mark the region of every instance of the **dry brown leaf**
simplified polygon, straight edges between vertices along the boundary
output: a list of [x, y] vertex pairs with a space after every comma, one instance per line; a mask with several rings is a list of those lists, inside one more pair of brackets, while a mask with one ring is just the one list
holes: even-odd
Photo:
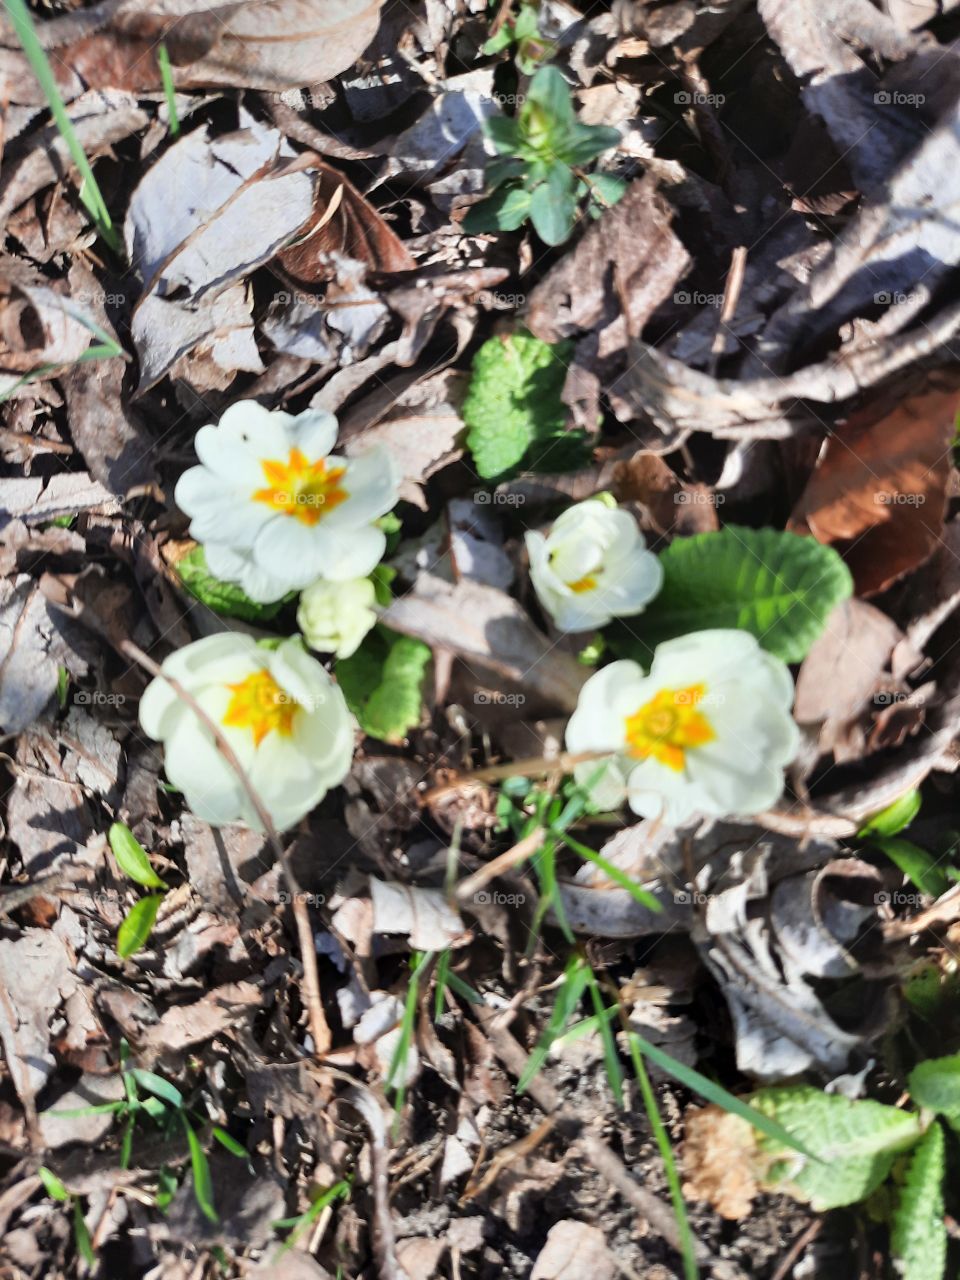
[[833, 610], [822, 633], [814, 643], [802, 665], [797, 679], [794, 717], [800, 724], [813, 724], [833, 720], [841, 724], [856, 715], [871, 697], [902, 633], [893, 621], [873, 606], [855, 598], [846, 601]]
[[[377, 32], [382, 0], [204, 0], [186, 5], [180, 0], [106, 0], [81, 12], [43, 23], [40, 33], [62, 92], [71, 99], [90, 87], [144, 91], [163, 87], [156, 53], [159, 42], [166, 44], [177, 88], [220, 86], [278, 91], [338, 76], [356, 61]], [[8, 20], [0, 23], [0, 89], [5, 100], [41, 105], [45, 100], [19, 49]]]
[[615, 346], [622, 346], [627, 334], [637, 337], [654, 310], [671, 292], [690, 264], [688, 254], [670, 226], [671, 211], [650, 180], [635, 182], [620, 202], [603, 216], [534, 290], [531, 294], [527, 323], [534, 335], [551, 344], [581, 332], [616, 325], [619, 331], [625, 318], [626, 326]]
[[342, 173], [314, 153], [307, 153], [298, 161], [304, 169], [317, 174], [313, 211], [310, 217], [298, 231], [294, 243], [279, 254], [278, 261], [294, 283], [312, 286], [328, 278], [331, 273], [330, 254], [341, 253], [378, 272], [397, 272], [415, 269], [416, 262], [403, 243], [378, 211]]
[[687, 1178], [683, 1188], [685, 1196], [709, 1203], [726, 1219], [738, 1220], [749, 1216], [752, 1202], [759, 1189], [750, 1166], [750, 1158], [756, 1149], [755, 1131], [747, 1121], [714, 1105], [701, 1108], [689, 1108], [685, 1114], [685, 1138], [682, 1151], [683, 1170]]
[[595, 1280], [613, 1280], [619, 1271], [614, 1258], [607, 1246], [603, 1232], [597, 1227], [572, 1219], [565, 1219], [555, 1223], [548, 1232], [547, 1240], [536, 1261], [531, 1276], [531, 1280], [580, 1280], [588, 1276]]
[[861, 410], [828, 439], [817, 466], [795, 508], [788, 527], [797, 532], [810, 533], [820, 542], [835, 545], [849, 564], [859, 595], [875, 594], [928, 559], [938, 546], [942, 532], [952, 460], [950, 450], [960, 394], [943, 379], [923, 391], [892, 406], [889, 399]]

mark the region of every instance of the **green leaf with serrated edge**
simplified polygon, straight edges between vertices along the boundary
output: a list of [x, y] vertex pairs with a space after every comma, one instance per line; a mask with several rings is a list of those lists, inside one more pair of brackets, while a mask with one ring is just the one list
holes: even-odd
[[838, 1094], [829, 1094], [812, 1086], [801, 1085], [759, 1090], [748, 1098], [753, 1107], [776, 1120], [819, 1159], [814, 1163], [763, 1135], [757, 1142], [770, 1164], [765, 1175], [757, 1175], [765, 1189], [785, 1193], [808, 1203], [817, 1211], [855, 1203], [869, 1196], [888, 1176], [896, 1156], [914, 1146], [922, 1133], [920, 1115], [870, 1100], [852, 1100]]
[[943, 1280], [947, 1255], [947, 1234], [944, 1218], [943, 1184], [946, 1170], [944, 1135], [940, 1125], [934, 1122], [917, 1145], [906, 1168], [891, 1226], [891, 1252], [894, 1265], [902, 1280]]
[[919, 812], [922, 801], [920, 791], [914, 787], [868, 819], [860, 828], [857, 833], [858, 838], [881, 837], [891, 837], [896, 835], [910, 824]]
[[194, 1186], [194, 1195], [199, 1208], [210, 1221], [216, 1224], [220, 1221], [214, 1204], [212, 1180], [206, 1155], [194, 1130], [185, 1115], [181, 1112], [181, 1118], [188, 1142]]
[[357, 718], [364, 732], [377, 739], [393, 743], [402, 741], [409, 731], [419, 724], [422, 712], [422, 686], [432, 654], [430, 648], [421, 641], [400, 635], [379, 624], [368, 635], [354, 655], [336, 662], [335, 673], [350, 709]]
[[485, 479], [499, 479], [519, 465], [535, 442], [563, 435], [568, 413], [560, 398], [573, 348], [566, 342], [552, 346], [520, 331], [504, 338], [494, 337], [483, 344], [474, 357], [470, 383], [461, 411], [468, 428], [467, 440], [478, 474]]
[[162, 1077], [150, 1071], [139, 1068], [131, 1068], [129, 1072], [142, 1089], [174, 1107], [179, 1109], [183, 1104], [183, 1096], [179, 1089]]
[[173, 565], [185, 589], [198, 600], [216, 613], [250, 622], [263, 622], [273, 620], [288, 601], [294, 598], [297, 593], [290, 593], [281, 600], [267, 604], [258, 603], [250, 599], [238, 585], [222, 581], [212, 576], [208, 571], [202, 546], [197, 545]]
[[919, 1106], [950, 1117], [960, 1117], [960, 1054], [954, 1054], [921, 1062], [912, 1070], [907, 1079], [907, 1088], [914, 1102]]
[[611, 646], [620, 654], [648, 663], [657, 644], [692, 632], [716, 628], [739, 628], [754, 633], [762, 647], [789, 663], [801, 662], [821, 632], [832, 609], [853, 593], [852, 575], [835, 550], [807, 537], [771, 529], [756, 530], [730, 525], [718, 531], [677, 539], [659, 555], [664, 572], [663, 588], [643, 613], [642, 626], [617, 623], [607, 633]]
[[120, 868], [128, 877], [144, 887], [167, 888], [166, 884], [157, 874], [150, 863], [147, 853], [128, 827], [123, 822], [116, 822], [111, 825], [108, 835], [109, 843]]
[[116, 949], [119, 956], [126, 958], [141, 950], [148, 940], [154, 925], [159, 907], [164, 895], [158, 894], [140, 899], [131, 909], [118, 929]]

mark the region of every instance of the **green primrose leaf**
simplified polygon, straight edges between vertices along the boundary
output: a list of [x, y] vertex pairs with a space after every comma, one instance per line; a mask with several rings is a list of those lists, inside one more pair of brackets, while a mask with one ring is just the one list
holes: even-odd
[[212, 576], [207, 568], [203, 547], [198, 545], [177, 561], [174, 567], [185, 589], [198, 600], [216, 613], [250, 622], [263, 622], [272, 620], [296, 593], [291, 593], [279, 601], [267, 604], [262, 604], [252, 601], [237, 584], [224, 582]]
[[944, 1221], [943, 1183], [946, 1171], [944, 1134], [939, 1124], [934, 1123], [920, 1141], [911, 1156], [893, 1215], [891, 1231], [891, 1254], [895, 1269], [901, 1280], [943, 1280], [947, 1257], [947, 1233]]
[[642, 615], [641, 640], [622, 624], [615, 624], [607, 634], [613, 648], [620, 654], [648, 663], [657, 644], [692, 632], [715, 628], [739, 628], [751, 632], [765, 649], [789, 663], [801, 662], [821, 632], [832, 609], [853, 593], [851, 573], [835, 550], [810, 538], [771, 529], [757, 530], [729, 525], [721, 530], [677, 539], [659, 556], [665, 575], [662, 590]]
[[155, 873], [147, 854], [128, 826], [121, 822], [115, 822], [110, 827], [108, 837], [110, 845], [119, 866], [128, 877], [144, 887], [167, 888], [166, 883]]
[[521, 332], [505, 337], [495, 337], [484, 343], [474, 358], [470, 384], [461, 411], [468, 428], [467, 440], [478, 474], [486, 480], [502, 479], [522, 463], [542, 470], [557, 471], [584, 464], [587, 436], [582, 432], [566, 432], [567, 410], [560, 399], [572, 350], [569, 342], [552, 346]]
[[349, 706], [366, 734], [383, 741], [399, 744], [420, 721], [422, 712], [422, 687], [432, 655], [429, 646], [413, 638], [400, 635], [379, 624], [372, 629], [354, 654], [335, 663], [335, 674]]
[[921, 1062], [912, 1071], [907, 1079], [907, 1087], [914, 1101], [917, 1105], [960, 1121], [960, 1053]]
[[916, 1145], [923, 1131], [919, 1115], [870, 1100], [853, 1100], [839, 1094], [829, 1094], [810, 1085], [765, 1088], [750, 1096], [751, 1105], [778, 1122], [818, 1158], [814, 1162], [763, 1135], [757, 1141], [771, 1163], [762, 1183], [766, 1189], [786, 1193], [809, 1204], [818, 1212], [860, 1201], [870, 1195], [889, 1175], [896, 1155]]

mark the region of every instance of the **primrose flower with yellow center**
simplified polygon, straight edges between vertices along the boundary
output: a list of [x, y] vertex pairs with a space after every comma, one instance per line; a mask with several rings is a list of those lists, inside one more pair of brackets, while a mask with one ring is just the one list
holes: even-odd
[[[201, 639], [171, 654], [162, 665], [161, 671], [177, 681], [221, 730], [279, 831], [291, 827], [322, 800], [327, 791], [341, 783], [350, 769], [354, 743], [354, 724], [341, 691], [322, 666], [306, 652], [298, 636], [283, 641], [275, 648], [262, 647], [249, 635], [227, 632]], [[260, 831], [261, 824], [238, 775], [220, 752], [210, 729], [164, 678], [158, 676], [147, 687], [140, 702], [139, 719], [145, 733], [164, 744], [166, 773], [171, 785], [182, 791], [192, 812], [214, 826], [239, 821]]]
[[561, 632], [581, 632], [604, 626], [614, 618], [637, 615], [661, 589], [663, 574], [659, 559], [646, 549], [645, 541], [633, 517], [604, 495], [571, 506], [558, 517], [547, 536], [533, 530], [526, 533], [531, 579], [539, 601]]
[[678, 826], [698, 815], [729, 817], [757, 814], [772, 806], [783, 792], [785, 767], [795, 758], [801, 737], [791, 714], [794, 692], [793, 680], [783, 661], [762, 649], [752, 634], [739, 630], [705, 630], [657, 646], [648, 676], [633, 660], [615, 661], [592, 676], [584, 686], [566, 731], [566, 746], [571, 753], [610, 752], [610, 757], [578, 763], [574, 771], [577, 781], [590, 787], [594, 802], [604, 808], [616, 808], [626, 799], [634, 813]]
[[374, 523], [397, 503], [400, 479], [389, 453], [378, 447], [350, 459], [330, 456], [339, 428], [334, 415], [312, 409], [295, 416], [279, 411], [269, 412], [254, 401], [239, 401], [227, 409], [217, 425], [202, 426], [194, 441], [200, 464], [183, 473], [175, 489], [176, 504], [191, 518], [190, 534], [203, 545], [209, 573], [222, 580], [239, 583], [251, 600], [271, 602], [320, 578], [341, 581], [368, 575], [385, 553], [385, 535]]

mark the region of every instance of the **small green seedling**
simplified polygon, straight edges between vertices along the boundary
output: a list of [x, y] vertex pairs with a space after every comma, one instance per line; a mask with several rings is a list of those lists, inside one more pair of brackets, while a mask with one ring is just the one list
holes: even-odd
[[71, 1206], [74, 1238], [78, 1253], [89, 1267], [95, 1267], [96, 1261], [91, 1238], [84, 1219], [80, 1199], [71, 1193], [59, 1177], [51, 1169], [41, 1165], [37, 1172], [47, 1194], [54, 1200]]
[[323, 1211], [338, 1200], [347, 1200], [351, 1193], [354, 1175], [350, 1175], [324, 1190], [318, 1190], [312, 1198], [309, 1208], [299, 1215], [274, 1221], [272, 1225], [275, 1230], [285, 1230], [289, 1229], [290, 1233], [273, 1260], [274, 1264], [294, 1245], [305, 1230], [317, 1220]]
[[517, 68], [525, 75], [532, 75], [547, 56], [549, 45], [539, 33], [539, 18], [537, 6], [523, 2], [516, 17], [507, 19], [496, 33], [483, 46], [481, 52], [488, 57], [507, 49], [513, 49]]
[[552, 246], [564, 243], [573, 232], [583, 201], [593, 217], [622, 198], [627, 184], [610, 174], [587, 174], [583, 168], [620, 142], [617, 129], [583, 124], [577, 119], [569, 87], [558, 68], [546, 66], [537, 71], [516, 117], [496, 116], [485, 123], [484, 130], [501, 157], [488, 163], [485, 176], [489, 195], [470, 209], [462, 224], [467, 232], [514, 231], [529, 220], [542, 241]]
[[[128, 827], [120, 822], [115, 822], [110, 828], [108, 839], [119, 867], [130, 879], [144, 887], [166, 889], [166, 884], [155, 872], [145, 851]], [[159, 892], [140, 899], [131, 909], [121, 924], [117, 936], [117, 954], [125, 959], [142, 949], [150, 937], [164, 894]]]
[[[120, 1046], [121, 1074], [125, 1097], [116, 1101], [83, 1108], [54, 1111], [55, 1115], [67, 1117], [97, 1114], [112, 1114], [123, 1127], [120, 1152], [121, 1169], [129, 1168], [137, 1123], [147, 1117], [167, 1136], [175, 1126], [181, 1126], [186, 1136], [197, 1204], [208, 1219], [215, 1223], [219, 1221], [215, 1206], [209, 1164], [194, 1125], [204, 1123], [188, 1106], [180, 1090], [167, 1080], [151, 1071], [126, 1065], [129, 1058], [129, 1048], [124, 1040]], [[220, 1126], [212, 1126], [213, 1138], [233, 1155], [246, 1160], [248, 1152]], [[166, 1208], [176, 1188], [176, 1181], [167, 1169], [159, 1181], [156, 1199], [158, 1207]]]

